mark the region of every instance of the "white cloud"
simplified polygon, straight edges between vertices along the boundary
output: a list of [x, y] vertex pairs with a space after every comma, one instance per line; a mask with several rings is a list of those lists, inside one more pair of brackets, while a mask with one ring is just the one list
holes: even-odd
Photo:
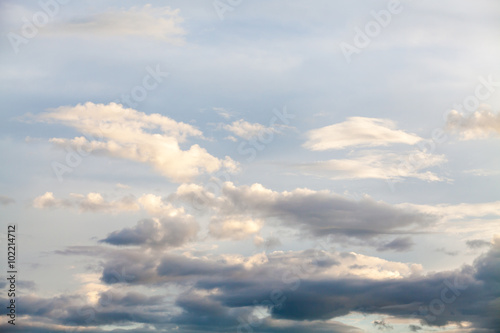
[[232, 117], [233, 115], [232, 113], [224, 108], [220, 107], [212, 107], [212, 111], [213, 110], [220, 116], [226, 119], [228, 119]]
[[114, 200], [108, 201], [99, 193], [88, 193], [86, 196], [81, 194], [73, 193], [70, 194], [70, 198], [64, 199], [57, 199], [52, 192], [47, 192], [44, 194], [37, 197], [33, 200], [32, 206], [39, 209], [52, 208], [77, 207], [81, 211], [101, 211], [114, 213], [126, 211], [135, 211], [140, 209], [140, 207], [133, 196], [127, 196]]
[[448, 130], [459, 133], [462, 139], [464, 140], [483, 139], [492, 136], [500, 136], [500, 113], [494, 113], [488, 110], [479, 110], [469, 115], [466, 115], [455, 110], [452, 110], [447, 116], [447, 121], [446, 125]]
[[142, 7], [132, 7], [126, 10], [110, 10], [106, 12], [92, 14], [88, 14], [82, 17], [78, 17], [72, 20], [54, 24], [46, 29], [47, 33], [58, 34], [76, 34], [96, 36], [134, 36], [147, 37], [174, 43], [179, 43], [183, 41], [183, 36], [187, 33], [180, 25], [183, 21], [178, 9], [173, 10], [169, 7], [154, 7], [149, 4], [147, 4]]
[[387, 119], [383, 119], [359, 117], [351, 117], [343, 122], [312, 130], [307, 133], [308, 139], [303, 146], [308, 149], [318, 151], [337, 149], [343, 149], [352, 146], [362, 146], [367, 147], [380, 146], [384, 146], [395, 143], [400, 143], [412, 145], [422, 140], [419, 136], [396, 129], [396, 124], [392, 121]]
[[63, 201], [55, 199], [53, 192], [46, 192], [46, 193], [40, 196], [36, 197], [33, 201], [33, 207], [38, 208], [48, 208], [52, 207], [61, 206], [63, 205]]
[[222, 127], [226, 130], [241, 138], [248, 140], [258, 136], [259, 135], [279, 132], [274, 128], [265, 126], [261, 124], [257, 123], [250, 123], [241, 119], [237, 121], [235, 121], [231, 124], [226, 124]]
[[495, 202], [477, 203], [444, 204], [436, 205], [420, 205], [407, 203], [398, 205], [398, 206], [417, 210], [427, 214], [432, 214], [437, 216], [441, 216], [446, 219], [461, 219], [475, 217], [493, 216], [499, 218], [500, 216], [500, 200]]
[[[192, 145], [188, 150], [183, 150], [178, 146], [189, 137], [202, 137], [202, 132], [191, 125], [176, 121], [159, 114], [147, 114], [131, 109], [126, 109], [122, 105], [113, 103], [107, 105], [88, 102], [73, 107], [69, 106], [63, 106], [40, 115], [36, 118], [41, 121], [52, 122], [58, 122], [74, 128], [88, 136], [77, 137], [73, 139], [54, 138], [49, 141], [59, 145], [69, 145], [78, 151], [87, 153], [94, 152], [121, 158], [150, 164], [163, 175], [176, 182], [188, 181], [204, 172], [211, 173], [226, 167], [230, 172], [234, 172], [238, 169], [237, 164], [227, 155], [223, 161], [211, 155], [203, 148], [196, 144]], [[155, 129], [161, 133], [154, 133]]]
[[216, 238], [223, 239], [227, 239], [238, 240], [243, 239], [252, 235], [260, 231], [264, 223], [261, 219], [254, 219], [243, 216], [231, 216], [227, 217], [219, 218], [216, 217], [212, 219], [209, 226], [209, 230], [210, 234]]
[[366, 178], [392, 180], [397, 180], [403, 178], [415, 178], [427, 181], [442, 181], [446, 179], [439, 176], [432, 172], [422, 170], [445, 163], [448, 160], [442, 155], [437, 155], [417, 150], [400, 154], [386, 151], [374, 150], [367, 150], [355, 153], [351, 158], [343, 159], [333, 159], [331, 160], [300, 164], [298, 167], [308, 174], [335, 179], [362, 179]]

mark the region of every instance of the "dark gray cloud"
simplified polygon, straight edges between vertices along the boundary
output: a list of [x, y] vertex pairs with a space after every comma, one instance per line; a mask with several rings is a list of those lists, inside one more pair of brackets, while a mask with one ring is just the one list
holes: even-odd
[[386, 323], [384, 319], [380, 320], [375, 320], [373, 323], [374, 327], [375, 327], [379, 330], [383, 330], [383, 331], [387, 330], [391, 330], [394, 328], [393, 326]]
[[117, 246], [136, 245], [147, 246], [155, 248], [172, 247], [177, 247], [195, 239], [199, 229], [198, 224], [192, 217], [180, 216], [178, 217], [164, 217], [157, 220], [151, 219], [145, 219], [138, 222], [137, 225], [131, 228], [125, 228], [121, 230], [110, 233], [102, 242]]
[[[496, 239], [489, 251], [481, 255], [469, 266], [465, 265], [461, 269], [420, 275], [406, 272], [399, 278], [389, 278], [382, 272], [385, 263], [377, 267], [378, 258], [371, 259], [351, 253], [342, 253], [314, 250], [269, 253], [266, 257], [228, 259], [206, 256], [198, 258], [166, 253], [160, 257], [135, 250], [104, 248], [103, 281], [111, 284], [120, 283], [130, 288], [138, 284], [144, 287], [153, 286], [159, 290], [174, 283], [185, 290], [175, 298], [175, 312], [160, 295], [150, 296], [114, 290], [101, 293], [102, 309], [91, 316], [94, 325], [133, 323], [153, 324], [157, 329], [177, 326], [184, 332], [229, 332], [249, 326], [254, 332], [332, 332], [357, 332], [354, 328], [340, 325], [332, 327], [331, 320], [354, 312], [414, 319], [423, 326], [441, 327], [450, 323], [471, 322], [473, 329], [481, 332], [494, 333], [500, 325], [496, 307], [500, 299], [500, 239]], [[82, 299], [74, 296], [50, 299], [23, 299], [24, 313], [34, 316], [43, 316], [57, 323], [75, 323], [88, 326], [89, 314], [82, 307]], [[65, 253], [92, 255], [100, 251], [96, 248], [76, 248]], [[372, 269], [372, 273], [353, 275], [354, 266], [361, 270]], [[260, 306], [266, 310], [260, 319], [253, 315]], [[375, 327], [388, 329], [391, 324], [379, 322]], [[120, 280], [120, 269], [123, 277], [130, 273], [133, 278]], [[414, 324], [408, 330], [417, 332], [419, 326]], [[392, 270], [397, 263], [387, 262]], [[399, 271], [409, 266], [400, 263]], [[62, 313], [54, 309], [65, 309]]]

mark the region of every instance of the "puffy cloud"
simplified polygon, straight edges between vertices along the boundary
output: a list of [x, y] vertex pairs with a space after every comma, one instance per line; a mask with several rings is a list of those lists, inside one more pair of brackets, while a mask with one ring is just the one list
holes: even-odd
[[256, 137], [260, 135], [268, 135], [271, 133], [275, 133], [278, 131], [273, 127], [267, 127], [258, 123], [250, 123], [241, 119], [237, 121], [235, 121], [231, 124], [227, 124], [223, 125], [223, 128], [228, 131], [239, 137], [244, 139], [249, 140]]
[[380, 146], [384, 146], [395, 143], [400, 143], [412, 145], [422, 140], [419, 136], [396, 129], [396, 124], [392, 121], [387, 119], [383, 119], [359, 117], [349, 117], [346, 121], [317, 129], [312, 130], [307, 133], [308, 140], [304, 143], [304, 147], [311, 150], [318, 151], [336, 149], [342, 149], [353, 146], [363, 146], [367, 147]]
[[36, 197], [33, 201], [33, 207], [42, 209], [43, 208], [59, 207], [69, 205], [65, 201], [57, 199], [56, 200], [52, 192], [46, 192], [46, 193], [40, 196]]
[[154, 248], [175, 247], [181, 246], [190, 241], [194, 240], [199, 230], [199, 225], [191, 216], [176, 216], [170, 217], [147, 219], [139, 221], [136, 226], [129, 228], [125, 228], [121, 230], [110, 233], [102, 242], [114, 245], [122, 246], [131, 245], [140, 245]]
[[105, 12], [89, 14], [70, 20], [57, 23], [47, 27], [46, 32], [53, 34], [89, 35], [94, 36], [132, 36], [147, 37], [166, 41], [177, 44], [183, 41], [183, 36], [187, 33], [180, 25], [183, 21], [178, 9], [174, 10], [169, 7], [154, 7], [149, 4], [147, 4], [142, 7], [132, 7], [128, 9], [114, 10], [109, 10]]
[[398, 154], [392, 152], [376, 150], [367, 150], [349, 154], [353, 157], [352, 158], [342, 159], [335, 159], [310, 163], [305, 163], [297, 165], [304, 173], [336, 179], [367, 179], [365, 178], [392, 180], [398, 180], [402, 178], [415, 178], [427, 181], [441, 181], [446, 180], [432, 172], [423, 170], [445, 163], [447, 160], [444, 155], [437, 155], [418, 150]]
[[482, 110], [478, 110], [468, 115], [466, 115], [455, 110], [448, 113], [446, 125], [448, 130], [459, 133], [462, 139], [465, 140], [481, 139], [493, 136], [500, 136], [500, 113], [494, 113], [489, 110]]
[[209, 226], [209, 230], [210, 234], [216, 238], [223, 239], [228, 239], [237, 240], [245, 238], [260, 231], [263, 225], [263, 221], [259, 219], [254, 219], [243, 216], [227, 216], [229, 217], [217, 218], [217, 217], [212, 219]]
[[[112, 103], [105, 105], [88, 102], [73, 107], [64, 106], [37, 116], [38, 121], [57, 122], [72, 127], [87, 135], [72, 139], [54, 138], [49, 141], [58, 145], [69, 146], [85, 155], [92, 152], [149, 164], [166, 177], [176, 182], [182, 182], [187, 181], [204, 172], [211, 173], [226, 167], [230, 172], [235, 172], [237, 168], [237, 163], [227, 156], [222, 160], [211, 155], [203, 148], [195, 144], [185, 151], [180, 148], [179, 143], [185, 142], [188, 137], [202, 137], [202, 132], [188, 124], [177, 122], [165, 116], [158, 114], [147, 114], [131, 109], [127, 109], [119, 104]], [[153, 133], [157, 129], [162, 133]]]

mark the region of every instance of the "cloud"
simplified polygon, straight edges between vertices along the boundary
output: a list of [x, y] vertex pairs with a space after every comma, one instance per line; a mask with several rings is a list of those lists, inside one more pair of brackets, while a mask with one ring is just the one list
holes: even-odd
[[231, 119], [229, 118], [233, 117], [233, 113], [229, 111], [224, 108], [220, 107], [212, 107], [213, 112], [214, 111], [220, 116], [226, 119]]
[[391, 120], [385, 119], [358, 117], [349, 117], [346, 121], [317, 129], [312, 130], [307, 133], [308, 140], [302, 145], [306, 148], [315, 151], [319, 151], [337, 149], [343, 149], [353, 146], [364, 147], [385, 146], [396, 143], [400, 143], [412, 145], [422, 140], [419, 136], [396, 129], [395, 123]]
[[[119, 283], [119, 289], [101, 291], [98, 298], [101, 306], [93, 318], [92, 325], [127, 323], [153, 323], [157, 329], [178, 326], [180, 331], [191, 332], [204, 331], [229, 332], [250, 327], [266, 332], [328, 332], [328, 329], [341, 332], [351, 332], [356, 329], [332, 320], [353, 313], [368, 315], [390, 316], [392, 321], [404, 320], [411, 331], [419, 331], [420, 325], [438, 328], [453, 323], [460, 325], [467, 322], [468, 328], [491, 333], [500, 325], [496, 310], [500, 295], [499, 273], [500, 261], [500, 238], [496, 236], [489, 251], [475, 259], [472, 265], [464, 265], [461, 269], [423, 274], [421, 265], [400, 263], [350, 252], [336, 252], [320, 244], [314, 249], [299, 251], [279, 251], [247, 257], [239, 255], [217, 254], [195, 257], [191, 254], [156, 253], [97, 247], [74, 247], [67, 249], [64, 254], [97, 256], [102, 259], [102, 281], [113, 287]], [[87, 304], [82, 296], [64, 295], [56, 298], [46, 299], [24, 296], [20, 306], [23, 313], [34, 318], [43, 317], [46, 322], [57, 324], [75, 323], [85, 325], [86, 312], [77, 312]], [[183, 288], [175, 297], [175, 311], [162, 295], [147, 296], [132, 290], [139, 285], [154, 286], [171, 285], [172, 282]], [[377, 328], [390, 329], [390, 325], [383, 319], [373, 323]]]
[[383, 319], [381, 320], [377, 320], [373, 321], [373, 326], [377, 328], [379, 330], [392, 330], [394, 327], [385, 322], [385, 320]]
[[295, 166], [305, 173], [329, 178], [334, 180], [343, 179], [374, 179], [397, 180], [404, 178], [415, 178], [430, 182], [437, 181], [444, 181], [445, 179], [429, 171], [421, 171], [429, 168], [443, 164], [447, 161], [444, 155], [437, 155], [418, 150], [416, 150], [399, 154], [391, 152], [378, 150], [366, 150], [353, 153], [351, 153], [352, 158], [344, 159], [335, 159], [310, 163], [303, 163]]
[[383, 244], [376, 249], [379, 251], [385, 251], [390, 250], [400, 252], [406, 251], [410, 250], [414, 243], [409, 237], [398, 237], [393, 240], [387, 243]]
[[443, 247], [435, 249], [436, 252], [440, 252], [445, 254], [449, 256], [457, 256], [459, 253], [459, 251], [450, 251]]
[[[218, 198], [196, 185], [182, 185], [177, 189], [176, 197], [191, 204], [196, 203], [197, 208], [202, 207], [212, 212], [222, 221], [228, 217], [230, 221], [235, 216], [239, 216], [239, 220], [249, 220], [262, 219], [265, 224], [272, 223], [302, 231], [302, 235], [313, 237], [325, 237], [332, 234], [339, 241], [356, 240], [377, 247], [381, 246], [380, 239], [392, 235], [420, 233], [424, 227], [437, 222], [437, 217], [431, 214], [418, 212], [412, 209], [403, 209], [366, 197], [358, 201], [327, 191], [315, 191], [307, 189], [296, 189], [292, 191], [277, 192], [266, 188], [258, 183], [250, 186], [236, 186], [230, 182], [226, 182], [222, 187], [222, 193]], [[391, 245], [393, 250], [398, 249], [408, 248], [410, 241], [400, 239]], [[215, 226], [223, 230], [224, 224], [220, 222]], [[235, 226], [242, 227], [241, 223]], [[224, 230], [219, 233], [226, 234]]]
[[139, 221], [136, 226], [112, 232], [104, 239], [101, 242], [119, 246], [137, 245], [155, 248], [176, 247], [181, 246], [190, 241], [194, 240], [199, 230], [199, 225], [191, 216], [175, 216], [174, 217], [155, 219], [147, 219]]
[[252, 235], [260, 231], [263, 225], [263, 221], [259, 219], [254, 219], [243, 216], [230, 216], [226, 217], [220, 218], [215, 217], [210, 221], [209, 230], [210, 234], [216, 238], [221, 239], [227, 239], [238, 240], [243, 239]]
[[41, 209], [43, 208], [62, 207], [67, 206], [70, 204], [62, 200], [55, 199], [53, 192], [46, 192], [46, 193], [42, 195], [35, 198], [32, 203], [33, 207]]
[[266, 238], [266, 239], [259, 235], [255, 235], [253, 240], [255, 245], [258, 247], [264, 246], [266, 249], [270, 249], [282, 245], [282, 244], [279, 238], [275, 237], [270, 237]]
[[466, 245], [470, 248], [473, 249], [477, 249], [491, 246], [491, 242], [486, 241], [484, 240], [476, 239], [474, 240], [470, 240], [466, 241]]
[[278, 131], [273, 127], [267, 127], [258, 123], [250, 123], [241, 119], [237, 121], [235, 121], [231, 124], [227, 124], [223, 125], [223, 129], [227, 130], [237, 136], [246, 140], [249, 140], [256, 137], [260, 135], [268, 135], [272, 133], [277, 133]]
[[475, 217], [484, 217], [489, 216], [500, 217], [500, 200], [495, 202], [475, 203], [446, 204], [430, 205], [422, 205], [406, 203], [396, 205], [399, 207], [405, 207], [414, 209], [423, 213], [430, 214], [441, 217], [448, 220], [454, 220]]
[[493, 136], [497, 138], [500, 134], [500, 113], [494, 113], [488, 110], [478, 110], [468, 115], [459, 112], [453, 109], [447, 116], [446, 126], [448, 130], [459, 134], [462, 140], [467, 140], [482, 139]]
[[0, 205], [5, 206], [9, 205], [15, 202], [15, 200], [14, 199], [7, 196], [1, 195], [0, 196]]
[[149, 4], [147, 4], [142, 7], [132, 7], [128, 9], [112, 10], [105, 12], [83, 15], [67, 21], [58, 23], [47, 27], [47, 32], [53, 34], [65, 34], [97, 37], [107, 36], [111, 37], [122, 36], [137, 36], [143, 38], [151, 38], [177, 44], [181, 43], [186, 32], [180, 25], [183, 21], [178, 9], [174, 10], [169, 7], [154, 7]]
[[202, 173], [212, 173], [225, 167], [229, 172], [236, 172], [238, 168], [237, 164], [228, 156], [221, 160], [211, 155], [203, 148], [196, 144], [183, 151], [178, 144], [185, 142], [188, 137], [202, 137], [202, 132], [188, 124], [177, 122], [165, 116], [158, 114], [147, 114], [131, 109], [127, 109], [119, 104], [112, 103], [105, 105], [88, 102], [74, 107], [64, 106], [36, 116], [39, 121], [60, 123], [74, 128], [87, 136], [76, 137], [72, 139], [54, 138], [49, 141], [61, 146], [69, 146], [85, 155], [93, 152], [100, 154], [149, 164], [162, 174], [171, 180], [177, 182], [188, 181]]
[[125, 196], [119, 199], [108, 201], [99, 193], [88, 193], [86, 196], [81, 194], [71, 193], [70, 198], [60, 199], [55, 198], [53, 192], [46, 192], [46, 193], [35, 198], [32, 203], [33, 207], [41, 209], [50, 208], [63, 208], [76, 207], [83, 212], [95, 212], [99, 211], [115, 213], [126, 211], [135, 211], [140, 209], [140, 206], [138, 205], [134, 196]]

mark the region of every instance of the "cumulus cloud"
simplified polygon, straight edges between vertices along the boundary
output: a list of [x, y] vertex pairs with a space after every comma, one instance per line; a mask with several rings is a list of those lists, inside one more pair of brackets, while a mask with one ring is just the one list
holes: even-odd
[[69, 106], [63, 106], [37, 116], [38, 121], [55, 122], [72, 127], [87, 135], [72, 139], [54, 138], [49, 141], [57, 145], [70, 146], [77, 151], [86, 154], [93, 152], [100, 154], [149, 164], [156, 170], [171, 180], [177, 182], [188, 181], [202, 173], [211, 173], [225, 168], [230, 172], [238, 171], [237, 163], [227, 156], [223, 159], [219, 159], [211, 155], [196, 143], [186, 150], [182, 150], [178, 144], [185, 142], [188, 137], [202, 137], [202, 132], [191, 125], [176, 121], [159, 114], [146, 114], [132, 109], [128, 109], [119, 104], [112, 103], [105, 105], [88, 102], [73, 107]]
[[446, 125], [447, 129], [460, 135], [463, 140], [483, 139], [492, 136], [498, 137], [500, 134], [500, 113], [495, 113], [489, 110], [483, 110], [478, 110], [468, 115], [454, 110], [448, 113]]
[[109, 234], [102, 242], [114, 245], [122, 246], [131, 245], [141, 245], [154, 248], [175, 247], [179, 247], [186, 243], [195, 239], [199, 229], [199, 225], [194, 219], [187, 217], [172, 217], [174, 218], [147, 219], [139, 221], [136, 226], [129, 228], [125, 228], [119, 231], [115, 231]]
[[353, 146], [363, 147], [384, 146], [396, 143], [400, 143], [412, 145], [422, 140], [419, 136], [396, 129], [396, 125], [393, 121], [386, 119], [359, 117], [349, 117], [346, 121], [309, 131], [307, 134], [308, 139], [303, 146], [308, 149], [315, 151], [319, 151], [337, 149], [342, 149]]
[[364, 150], [355, 153], [351, 153], [352, 158], [342, 159], [335, 159], [310, 163], [303, 163], [296, 166], [305, 173], [337, 180], [338, 179], [374, 179], [397, 180], [404, 178], [415, 178], [430, 182], [447, 180], [430, 171], [423, 170], [440, 165], [448, 161], [444, 155], [437, 155], [423, 151], [415, 150], [399, 154], [391, 152], [378, 150]]
[[278, 131], [273, 127], [267, 127], [261, 124], [257, 123], [250, 123], [242, 119], [235, 121], [231, 124], [227, 124], [223, 125], [223, 129], [227, 130], [237, 136], [246, 140], [249, 140], [256, 137], [260, 135], [268, 135], [272, 133], [277, 133]]
[[187, 33], [181, 26], [183, 20], [178, 9], [172, 9], [169, 7], [154, 7], [149, 4], [147, 4], [142, 7], [132, 7], [128, 9], [111, 9], [105, 12], [88, 14], [65, 21], [59, 22], [47, 27], [44, 32], [55, 34], [66, 34], [88, 36], [136, 36], [156, 39], [178, 44], [183, 41], [183, 36]]

